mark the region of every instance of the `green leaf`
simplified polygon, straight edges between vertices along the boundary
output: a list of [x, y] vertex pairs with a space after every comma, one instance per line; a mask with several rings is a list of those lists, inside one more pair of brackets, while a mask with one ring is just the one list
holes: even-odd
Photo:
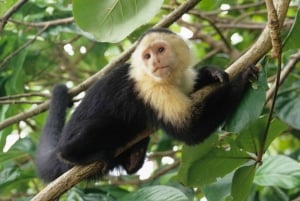
[[73, 0], [73, 10], [75, 21], [81, 29], [92, 34], [97, 40], [104, 42], [117, 42], [123, 39], [138, 27], [150, 20], [159, 10], [162, 4], [163, 0], [155, 0], [157, 1], [147, 0], [140, 1], [132, 0], [108, 0], [104, 1], [94, 0], [89, 0], [88, 2], [81, 0]]
[[6, 168], [0, 172], [0, 183], [1, 195], [3, 196], [6, 194], [11, 195], [14, 190], [17, 190], [17, 192], [24, 192], [26, 188], [27, 189], [29, 185], [29, 181], [33, 181], [32, 180], [35, 176], [35, 171], [32, 169], [27, 170], [25, 171], [21, 168], [17, 167], [19, 168]]
[[149, 187], [145, 187], [138, 190], [120, 199], [120, 201], [131, 201], [135, 200], [152, 201], [188, 201], [188, 197], [183, 193], [179, 190], [175, 188], [167, 186], [153, 186]]
[[263, 160], [263, 165], [257, 169], [257, 171], [254, 180], [255, 183], [262, 186], [277, 186], [286, 189], [290, 189], [295, 188], [300, 186], [300, 164], [296, 161], [288, 157], [279, 155], [277, 156], [270, 156]]
[[184, 183], [188, 183], [188, 177], [191, 166], [198, 160], [206, 155], [209, 151], [213, 149], [214, 144], [216, 144], [218, 140], [218, 136], [215, 134], [213, 134], [203, 142], [196, 146], [184, 146], [182, 152], [182, 156], [178, 174], [179, 175], [179, 179]]
[[14, 59], [9, 62], [9, 66], [14, 70], [14, 72], [11, 77], [7, 81], [5, 84], [6, 90], [8, 94], [12, 94], [21, 93], [24, 91], [24, 82], [26, 77], [24, 72], [23, 67], [24, 61], [27, 54], [27, 51], [23, 51], [17, 55]]
[[[277, 119], [272, 120], [270, 126], [266, 139], [265, 143], [266, 144], [262, 145], [265, 133], [268, 116], [264, 116], [264, 117], [258, 119], [249, 125], [249, 127], [243, 130], [238, 137], [236, 141], [237, 141], [238, 146], [245, 151], [255, 154], [256, 154], [267, 149], [272, 141], [287, 128], [287, 125]], [[264, 148], [264, 150], [259, 149]]]
[[259, 201], [291, 201], [291, 200], [284, 190], [277, 187], [271, 186], [273, 187], [265, 187], [260, 190], [260, 192]]
[[[204, 186], [203, 191], [207, 200], [211, 201], [222, 201], [226, 200], [227, 197], [230, 196], [231, 187], [232, 183], [233, 173], [231, 173], [218, 180], [214, 183], [206, 186]], [[219, 193], [216, 193], [217, 192]]]
[[20, 151], [14, 150], [16, 151], [11, 151], [3, 153], [1, 151], [0, 156], [0, 163], [2, 163], [12, 160], [28, 156], [28, 154]]
[[250, 191], [255, 173], [256, 167], [255, 165], [250, 165], [252, 166], [244, 166], [238, 169], [235, 173], [233, 177], [232, 183], [231, 196], [233, 197], [233, 201], [244, 201], [247, 197]]
[[299, 27], [300, 21], [300, 9], [298, 9], [297, 14], [295, 18], [294, 23], [286, 39], [285, 40], [284, 45], [284, 49], [287, 50], [292, 50], [290, 49], [298, 50], [300, 47], [300, 40], [299, 36], [300, 32], [300, 25]]
[[210, 145], [210, 148], [206, 143], [204, 149], [202, 144], [195, 146], [191, 148], [185, 147], [183, 151], [182, 165], [179, 170], [179, 180], [185, 184], [191, 186], [201, 186], [212, 183], [217, 180], [217, 178], [223, 177], [232, 171], [236, 168], [245, 163], [249, 160], [248, 154], [240, 150], [240, 148], [233, 144], [230, 144], [225, 147], [219, 146], [214, 146]]
[[275, 110], [278, 115], [278, 117], [287, 123], [294, 128], [299, 129], [300, 129], [300, 123], [299, 125], [300, 119], [300, 92], [299, 88], [300, 86], [300, 82], [295, 82], [294, 84], [293, 82], [293, 87], [291, 87], [280, 93], [277, 99], [276, 103]]
[[238, 137], [236, 141], [237, 141], [238, 146], [242, 149], [248, 152], [256, 154], [259, 152], [260, 147], [262, 147], [261, 142], [262, 144], [262, 137], [264, 133], [267, 120], [267, 118], [266, 116], [262, 118], [260, 118], [250, 124], [249, 127], [243, 130]]
[[287, 125], [283, 122], [278, 119], [273, 119], [271, 122], [269, 130], [267, 136], [266, 141], [264, 146], [266, 151], [267, 147], [268, 148], [275, 138], [281, 134], [284, 130], [288, 129], [288, 125]]
[[232, 117], [225, 122], [224, 129], [231, 132], [238, 133], [243, 129], [251, 122], [258, 118], [261, 113], [262, 110], [265, 103], [265, 99], [266, 95], [265, 96], [266, 84], [266, 77], [264, 72], [263, 71], [259, 74], [259, 78], [258, 81], [253, 84], [253, 87], [255, 84], [255, 88], [256, 89], [252, 88], [248, 90], [236, 111], [235, 112]]
[[18, 1], [16, 0], [11, 0], [7, 1], [1, 1], [0, 4], [0, 16], [2, 17], [14, 4]]

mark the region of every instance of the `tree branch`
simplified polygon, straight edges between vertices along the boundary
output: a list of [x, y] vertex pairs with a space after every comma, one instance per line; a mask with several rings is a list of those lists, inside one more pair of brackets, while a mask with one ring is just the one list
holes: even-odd
[[13, 95], [0, 97], [0, 100], [13, 100], [23, 98], [38, 96], [39, 97], [50, 98], [51, 96], [51, 95], [43, 93], [37, 92], [30, 92], [32, 93], [28, 93]]
[[[85, 179], [97, 172], [102, 172], [106, 167], [106, 166], [105, 162], [97, 162], [84, 166], [75, 166], [52, 182], [41, 191], [35, 196], [30, 200], [33, 201], [51, 201], [55, 200], [61, 196], [62, 194], [75, 185], [84, 179]], [[138, 142], [152, 134], [155, 130], [148, 130], [143, 133], [139, 135], [125, 146], [120, 148], [116, 151], [115, 156], [116, 157], [131, 147]]]
[[[240, 72], [244, 71], [250, 64], [254, 64], [258, 62], [258, 60], [264, 56], [271, 48], [272, 46], [271, 39], [269, 34], [269, 30], [270, 31], [268, 26], [267, 25], [257, 40], [250, 48], [250, 49], [227, 68], [227, 72], [231, 75], [231, 77], [235, 75]], [[288, 1], [277, 1], [277, 11], [279, 22], [279, 28], [281, 28], [285, 19], [289, 5], [290, 0], [286, 0]]]
[[21, 100], [0, 100], [0, 105], [8, 104], [12, 105], [10, 104], [40, 104], [44, 101], [37, 101]]

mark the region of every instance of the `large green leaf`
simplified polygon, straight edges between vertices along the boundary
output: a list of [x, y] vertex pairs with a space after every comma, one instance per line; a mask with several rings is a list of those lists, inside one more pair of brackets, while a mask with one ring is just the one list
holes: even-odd
[[137, 1], [135, 0], [104, 0], [106, 1], [92, 0], [87, 1], [79, 0], [73, 0], [73, 10], [75, 21], [81, 29], [92, 34], [97, 40], [104, 42], [117, 42], [123, 39], [134, 30], [138, 27], [150, 20], [159, 10], [161, 6], [163, 1], [159, 0], [154, 1], [150, 0]]
[[248, 90], [244, 97], [239, 106], [231, 118], [227, 120], [224, 126], [224, 129], [231, 132], [237, 133], [241, 131], [243, 129], [251, 122], [258, 118], [258, 117], [261, 113], [263, 107], [265, 103], [266, 78], [264, 72], [262, 71], [259, 76], [259, 80], [252, 85], [256, 88], [251, 88], [251, 90]]
[[264, 118], [260, 118], [250, 124], [249, 127], [243, 130], [238, 137], [236, 141], [239, 147], [244, 150], [251, 153], [256, 154], [259, 152], [260, 147], [262, 147], [261, 142], [262, 144], [262, 139], [264, 134], [267, 120], [267, 117], [262, 117]]
[[300, 163], [288, 157], [279, 155], [277, 156], [270, 156], [263, 160], [263, 165], [257, 169], [257, 171], [254, 180], [255, 183], [262, 186], [277, 186], [285, 189], [289, 189], [293, 188], [298, 187], [300, 186]]
[[276, 104], [275, 110], [280, 119], [281, 119], [287, 123], [294, 128], [299, 129], [300, 129], [300, 123], [299, 125], [300, 119], [300, 93], [299, 86], [300, 88], [300, 83], [299, 81], [293, 83], [293, 87], [291, 87], [281, 92], [280, 93], [277, 99]]
[[295, 19], [293, 26], [288, 35], [285, 41], [284, 48], [284, 49], [288, 50], [293, 49], [298, 50], [300, 47], [300, 36], [299, 38], [300, 30], [300, 25], [299, 27], [300, 21], [300, 10], [299, 8], [296, 16]]
[[204, 142], [204, 146], [201, 144], [197, 146], [191, 147], [184, 147], [183, 152], [182, 164], [179, 170], [179, 180], [187, 185], [194, 186], [201, 186], [215, 182], [218, 178], [223, 177], [227, 174], [231, 172], [236, 168], [245, 163], [249, 160], [249, 155], [241, 150], [233, 143], [228, 145], [224, 147], [211, 144], [210, 143], [210, 147], [208, 142]]
[[152, 201], [187, 201], [189, 200], [187, 196], [179, 190], [175, 188], [167, 186], [150, 186], [152, 187], [148, 187], [142, 188], [133, 193], [126, 196], [119, 200], [122, 201], [131, 201], [135, 200]]
[[235, 173], [233, 177], [232, 184], [231, 194], [233, 198], [233, 201], [244, 201], [247, 197], [250, 191], [251, 185], [252, 187], [253, 179], [255, 174], [256, 166], [254, 165], [250, 165], [252, 166], [244, 166], [238, 169]]
[[[222, 178], [217, 180], [215, 183], [208, 185], [204, 186], [204, 188], [202, 189], [208, 201], [222, 201], [226, 200], [227, 197], [230, 196], [231, 187], [232, 183], [233, 173], [231, 173]], [[219, 193], [216, 193], [217, 192]]]
[[[264, 117], [258, 119], [250, 124], [248, 128], [244, 129], [240, 134], [236, 140], [239, 147], [245, 151], [255, 154], [260, 153], [265, 151], [273, 140], [287, 128], [287, 125], [285, 124], [281, 121], [277, 119], [272, 120], [270, 127], [265, 140], [265, 144], [263, 145], [262, 145], [265, 133], [268, 116], [264, 116]], [[264, 151], [259, 149], [264, 148]]]

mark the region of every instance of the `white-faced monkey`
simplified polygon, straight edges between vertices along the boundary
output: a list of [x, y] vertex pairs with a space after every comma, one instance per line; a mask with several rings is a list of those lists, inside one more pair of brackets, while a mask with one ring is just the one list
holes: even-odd
[[[36, 163], [38, 174], [44, 181], [48, 182], [53, 180], [76, 164], [84, 165], [97, 161], [104, 161], [107, 165], [107, 171], [120, 167], [124, 168], [128, 174], [135, 173], [143, 164], [149, 141], [149, 137], [139, 142], [117, 157], [114, 157], [115, 151], [119, 148], [124, 146], [146, 130], [160, 128], [173, 137], [189, 145], [200, 143], [214, 131], [234, 110], [240, 101], [243, 95], [250, 85], [249, 79], [256, 79], [258, 71], [256, 67], [250, 66], [243, 72], [238, 74], [230, 81], [226, 72], [213, 67], [204, 67], [197, 71], [191, 68], [191, 56], [190, 49], [182, 38], [167, 29], [151, 29], [140, 38], [136, 49], [132, 55], [131, 64], [125, 63], [117, 67], [95, 83], [88, 91], [66, 125], [65, 120], [66, 110], [71, 101], [65, 85], [59, 85], [54, 88], [53, 96], [50, 104], [49, 115], [46, 121], [40, 141], [36, 157]], [[201, 101], [193, 100], [192, 93], [211, 83], [220, 83], [220, 87]]]

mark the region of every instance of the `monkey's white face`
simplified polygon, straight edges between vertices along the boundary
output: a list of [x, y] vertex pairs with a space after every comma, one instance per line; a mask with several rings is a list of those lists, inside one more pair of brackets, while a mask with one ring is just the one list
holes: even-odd
[[173, 51], [171, 51], [171, 48], [166, 42], [162, 41], [155, 41], [141, 51], [141, 59], [144, 63], [144, 67], [147, 73], [156, 78], [161, 78], [161, 79], [165, 78], [170, 75], [170, 74], [172, 70], [174, 59], [175, 56]]
[[146, 81], [164, 82], [171, 83], [178, 83], [182, 78], [185, 74], [190, 65], [191, 57], [189, 48], [183, 39], [178, 36], [174, 34], [162, 33], [150, 33], [141, 40], [136, 49], [133, 53], [131, 59], [133, 60], [131, 61], [132, 67], [130, 73], [132, 78], [137, 80], [138, 79]]

